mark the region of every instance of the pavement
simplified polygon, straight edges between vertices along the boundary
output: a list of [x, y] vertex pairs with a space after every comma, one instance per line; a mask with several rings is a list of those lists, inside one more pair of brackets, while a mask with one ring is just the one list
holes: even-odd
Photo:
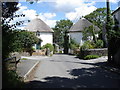
[[[106, 66], [105, 63], [107, 61], [107, 57], [101, 57], [97, 59], [88, 60], [84, 60], [77, 58], [74, 56], [67, 55], [63, 54], [56, 54], [51, 57], [40, 59], [40, 64], [36, 70], [35, 74], [34, 72], [34, 76], [33, 80], [32, 80], [26, 84], [26, 87], [31, 88], [75, 88], [73, 89], [80, 88], [120, 88], [120, 75], [116, 74], [118, 73], [111, 72], [103, 67], [101, 69], [101, 66]], [[37, 58], [36, 59], [37, 61]]]
[[[20, 62], [18, 63], [18, 65], [17, 65], [17, 72], [19, 76], [22, 77], [24, 81], [28, 81], [28, 80], [31, 80], [34, 77], [34, 74], [39, 64], [39, 65], [41, 60], [43, 60], [47, 58], [47, 56], [22, 56]], [[23, 59], [23, 58], [25, 58]], [[23, 59], [23, 60], [22, 60]], [[25, 60], [24, 60], [25, 59]]]

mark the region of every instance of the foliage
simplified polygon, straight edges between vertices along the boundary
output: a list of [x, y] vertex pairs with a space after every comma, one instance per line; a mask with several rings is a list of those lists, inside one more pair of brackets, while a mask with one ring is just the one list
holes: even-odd
[[95, 44], [95, 48], [102, 48], [103, 46], [103, 40], [97, 40]]
[[[4, 32], [3, 30], [3, 35], [7, 35], [3, 37], [3, 43], [6, 45], [3, 45], [3, 48], [4, 52], [3, 50], [4, 55], [8, 55], [3, 57], [6, 57], [10, 54], [8, 53], [14, 52], [18, 52], [23, 51], [30, 52], [28, 53], [32, 54], [30, 53], [34, 51], [32, 48], [33, 45], [39, 41], [39, 40], [34, 34], [34, 33], [22, 30], [23, 31], [15, 30], [11, 31], [13, 30], [11, 30], [9, 31], [4, 33]], [[7, 47], [7, 51], [6, 49]]]
[[[104, 41], [105, 43], [104, 44], [105, 48], [107, 45], [107, 41], [106, 40], [108, 39], [104, 39], [102, 36], [103, 25], [104, 25], [105, 23], [107, 27], [108, 23], [107, 25], [108, 22], [110, 25], [109, 24], [110, 27], [114, 24], [111, 22], [112, 20], [113, 22], [112, 17], [113, 16], [109, 15], [110, 21], [108, 21], [107, 20], [107, 24], [106, 22], [107, 16], [107, 8], [99, 8], [97, 9], [88, 15], [85, 16], [84, 18], [85, 18], [91, 22], [95, 25], [99, 27], [100, 29], [99, 33], [98, 31], [99, 39], [100, 39]], [[110, 9], [109, 12], [111, 12]], [[108, 30], [107, 28], [106, 30]]]
[[33, 32], [26, 31], [22, 30], [23, 31], [18, 31], [20, 32], [16, 33], [16, 37], [19, 42], [20, 40], [20, 44], [21, 44], [23, 49], [25, 50], [31, 48], [32, 48], [33, 45], [37, 43], [38, 43], [39, 39], [37, 38]]
[[21, 60], [29, 60], [26, 58], [21, 58]]
[[84, 44], [80, 47], [80, 51], [83, 51], [87, 49], [93, 49], [94, 47], [94, 45], [89, 41], [88, 41], [84, 42]]
[[55, 27], [54, 29], [53, 27], [54, 32], [53, 36], [54, 35], [53, 39], [54, 37], [53, 41], [54, 39], [54, 43], [57, 43], [60, 47], [64, 47], [64, 40], [65, 32], [69, 32], [68, 31], [73, 24], [72, 21], [68, 20], [59, 20], [61, 21], [57, 21]]
[[67, 54], [68, 54], [69, 44], [69, 37], [65, 31], [64, 41], [63, 45], [64, 49], [64, 53]]
[[[11, 20], [12, 22], [13, 18], [18, 17], [22, 17], [26, 16], [22, 14], [20, 15], [16, 15], [15, 13], [19, 8], [18, 6], [17, 8], [18, 2], [17, 1], [15, 2], [2, 2], [2, 19], [1, 17], [2, 21], [2, 26], [1, 24], [2, 28], [2, 47], [3, 45], [2, 49], [3, 55], [2, 56], [3, 60], [8, 57], [10, 52], [13, 52], [15, 47], [12, 47], [13, 43], [12, 42], [14, 41], [14, 37], [13, 28], [14, 30], [16, 26], [24, 23], [22, 21], [18, 21], [14, 24], [10, 25], [9, 24]], [[19, 49], [19, 46], [18, 47]]]
[[86, 60], [98, 58], [100, 57], [97, 55], [88, 55], [83, 58]]
[[106, 19], [106, 17], [107, 13], [106, 15], [107, 9], [105, 8], [99, 8], [97, 9], [88, 15], [85, 16], [84, 18], [85, 18], [91, 22], [95, 25], [97, 26], [102, 30], [103, 23], [105, 23]]
[[80, 47], [80, 46], [76, 41], [71, 38], [70, 39], [70, 49], [76, 49]]
[[83, 35], [83, 40], [88, 40], [88, 37], [93, 37], [93, 40], [96, 44], [97, 38], [95, 35], [98, 34], [98, 31], [95, 31], [94, 26], [92, 25], [90, 26], [85, 28], [83, 32], [82, 31]]
[[5, 78], [3, 82], [3, 88], [23, 88], [24, 86], [24, 82], [20, 76], [18, 76], [16, 72], [11, 70], [7, 70], [6, 72], [5, 70], [6, 74], [5, 72], [3, 77]]
[[59, 51], [59, 53], [62, 53], [62, 51]]
[[54, 49], [53, 45], [49, 43], [46, 44], [41, 47], [41, 49], [49, 48], [51, 52], [52, 51], [54, 50]]

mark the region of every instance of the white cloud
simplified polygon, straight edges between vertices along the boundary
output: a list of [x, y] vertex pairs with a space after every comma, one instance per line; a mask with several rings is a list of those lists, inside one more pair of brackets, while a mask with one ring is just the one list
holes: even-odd
[[[82, 16], [84, 16], [90, 13], [96, 9], [96, 7], [94, 6], [97, 0], [96, 1], [94, 0], [89, 1], [91, 0], [46, 0], [44, 1], [46, 2], [51, 2], [49, 1], [54, 2], [54, 6], [53, 4], [51, 5], [54, 9], [53, 8], [54, 12], [63, 12], [65, 15], [65, 17], [71, 20], [74, 20], [80, 18]], [[41, 2], [45, 2], [43, 1], [41, 1]], [[87, 3], [85, 2], [87, 1]]]
[[56, 11], [66, 12], [70, 12], [75, 10], [74, 9], [82, 5], [84, 2], [83, 1], [85, 0], [56, 0], [55, 3], [54, 7]]
[[47, 20], [45, 21], [47, 25], [48, 25], [52, 28], [56, 25], [56, 21], [58, 20]]
[[17, 7], [20, 7], [21, 5], [21, 3], [18, 3]]
[[57, 20], [53, 20], [51, 19], [57, 15], [54, 13], [39, 13], [39, 18], [45, 22], [48, 26], [53, 27], [55, 26]]
[[39, 15], [41, 18], [50, 19], [56, 16], [56, 14], [54, 13], [40, 13]]
[[[18, 17], [14, 18], [14, 20], [9, 23], [11, 24], [15, 24], [15, 22], [21, 21], [25, 21], [24, 24], [25, 25], [19, 26], [17, 28], [21, 29], [25, 28], [23, 26], [27, 25], [28, 21], [27, 23], [28, 20], [32, 20], [36, 18], [37, 12], [35, 10], [31, 9], [29, 9], [25, 6], [21, 6], [20, 2], [18, 5], [20, 9], [16, 12], [16, 15], [24, 14], [26, 16], [24, 17]], [[53, 20], [51, 19], [57, 15], [54, 13], [39, 13], [39, 18], [45, 22], [48, 26], [53, 27], [54, 27], [55, 23], [56, 23], [56, 20]]]
[[84, 4], [80, 6], [77, 8], [75, 8], [75, 11], [71, 12], [65, 14], [66, 18], [67, 18], [73, 21], [81, 17], [91, 13], [92, 12], [97, 9], [97, 8], [90, 3], [88, 4]]

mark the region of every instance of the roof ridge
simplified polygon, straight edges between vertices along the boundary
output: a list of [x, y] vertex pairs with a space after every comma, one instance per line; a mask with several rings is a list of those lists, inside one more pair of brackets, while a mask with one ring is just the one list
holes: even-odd
[[36, 31], [43, 32], [54, 32], [44, 21], [39, 18], [34, 18], [36, 19], [31, 20], [26, 26], [24, 29], [34, 32]]

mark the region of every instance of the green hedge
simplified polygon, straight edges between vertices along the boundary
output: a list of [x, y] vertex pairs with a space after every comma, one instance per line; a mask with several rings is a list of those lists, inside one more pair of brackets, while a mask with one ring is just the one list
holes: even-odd
[[101, 56], [95, 55], [88, 55], [84, 57], [84, 60], [95, 59], [95, 58], [99, 58]]

